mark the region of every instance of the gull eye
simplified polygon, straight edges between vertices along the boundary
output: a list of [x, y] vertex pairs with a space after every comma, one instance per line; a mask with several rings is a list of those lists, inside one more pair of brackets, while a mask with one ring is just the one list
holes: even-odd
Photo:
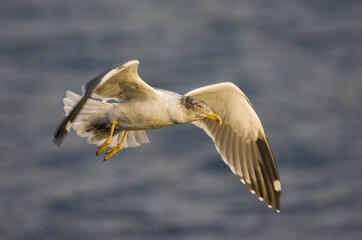
[[196, 104], [197, 109], [198, 108], [202, 108], [202, 105], [200, 104]]

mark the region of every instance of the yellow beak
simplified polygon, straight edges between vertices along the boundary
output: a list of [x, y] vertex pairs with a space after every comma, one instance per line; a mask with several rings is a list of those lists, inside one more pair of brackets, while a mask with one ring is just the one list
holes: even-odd
[[206, 117], [214, 121], [220, 125], [222, 124], [222, 120], [219, 115], [218, 115], [215, 113], [210, 114], [204, 113], [202, 113], [206, 115]]

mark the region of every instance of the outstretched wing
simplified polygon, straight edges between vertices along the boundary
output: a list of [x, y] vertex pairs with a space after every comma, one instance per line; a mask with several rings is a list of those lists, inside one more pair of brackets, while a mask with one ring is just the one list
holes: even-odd
[[110, 99], [121, 100], [133, 98], [147, 98], [157, 93], [155, 89], [151, 87], [146, 83], [138, 76], [137, 69], [139, 64], [139, 60], [132, 60], [120, 65], [117, 65], [110, 69], [104, 72], [100, 75], [87, 83], [83, 86], [83, 90], [84, 96], [91, 92], [91, 97], [99, 98], [105, 100]]
[[54, 135], [54, 144], [59, 147], [64, 137], [70, 130], [75, 119], [88, 99], [91, 97], [95, 98], [99, 98], [106, 102], [109, 99], [114, 99], [120, 101], [122, 100], [135, 98], [140, 99], [150, 98], [158, 93], [157, 91], [151, 87], [140, 78], [137, 73], [137, 69], [139, 64], [139, 60], [133, 60], [125, 63], [117, 65], [108, 70], [105, 71], [87, 83], [83, 87], [83, 97], [73, 109], [67, 117], [65, 117], [58, 127]]
[[207, 118], [192, 123], [204, 130], [210, 136], [214, 142], [217, 150], [226, 164], [229, 166], [233, 173], [237, 175], [242, 182], [247, 185], [250, 191], [258, 196], [260, 200], [264, 200], [270, 208], [272, 204], [279, 213], [280, 207], [281, 186], [275, 161], [263, 128], [260, 120], [252, 107], [250, 102], [243, 92], [238, 87], [231, 83], [227, 82], [203, 87], [190, 91], [184, 95], [196, 97], [201, 99], [208, 103], [212, 110], [222, 118], [223, 124], [219, 125]]

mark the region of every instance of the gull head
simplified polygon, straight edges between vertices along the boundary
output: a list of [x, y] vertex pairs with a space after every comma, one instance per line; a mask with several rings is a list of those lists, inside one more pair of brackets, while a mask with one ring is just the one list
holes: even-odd
[[183, 96], [181, 100], [181, 105], [183, 106], [184, 114], [185, 112], [185, 117], [187, 122], [191, 122], [204, 119], [204, 118], [208, 118], [212, 120], [221, 125], [222, 123], [220, 116], [219, 116], [211, 110], [210, 106], [204, 101], [198, 98], [187, 96]]

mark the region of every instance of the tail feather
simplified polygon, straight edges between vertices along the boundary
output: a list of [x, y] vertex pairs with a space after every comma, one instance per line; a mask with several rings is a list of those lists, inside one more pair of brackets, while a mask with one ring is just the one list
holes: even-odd
[[[123, 147], [125, 148], [132, 147], [136, 147], [141, 145], [142, 144], [148, 143], [150, 142], [145, 131], [141, 130], [135, 130], [131, 131], [128, 131], [128, 133], [125, 141]], [[121, 131], [113, 136], [111, 144], [110, 143], [109, 147], [113, 147], [120, 143], [123, 138], [124, 134], [124, 131]], [[103, 143], [103, 142], [99, 144], [99, 145]]]
[[147, 135], [145, 131], [134, 131], [134, 134], [137, 142], [140, 143], [144, 143], [142, 142], [148, 143], [150, 142]]
[[128, 136], [127, 139], [127, 145], [134, 146], [139, 145], [137, 142], [134, 134], [129, 134], [129, 136], [127, 135]]
[[[104, 102], [92, 99], [88, 99], [82, 109], [74, 120], [72, 126], [72, 127], [77, 133], [77, 135], [83, 138], [87, 138], [88, 143], [93, 144], [97, 144], [99, 147], [108, 138], [109, 134], [109, 130], [102, 128], [96, 129], [94, 124], [100, 124], [105, 117], [105, 114], [115, 105], [110, 103], [104, 103]], [[136, 131], [129, 131], [123, 146], [124, 148], [131, 147], [136, 147], [149, 142], [146, 132], [142, 130], [138, 130]], [[75, 107], [82, 97], [75, 93], [68, 90], [66, 93], [66, 98], [63, 99], [65, 115], [68, 116], [74, 107]], [[122, 141], [124, 135], [124, 131], [117, 130], [113, 135], [111, 143], [108, 147], [114, 147]]]

